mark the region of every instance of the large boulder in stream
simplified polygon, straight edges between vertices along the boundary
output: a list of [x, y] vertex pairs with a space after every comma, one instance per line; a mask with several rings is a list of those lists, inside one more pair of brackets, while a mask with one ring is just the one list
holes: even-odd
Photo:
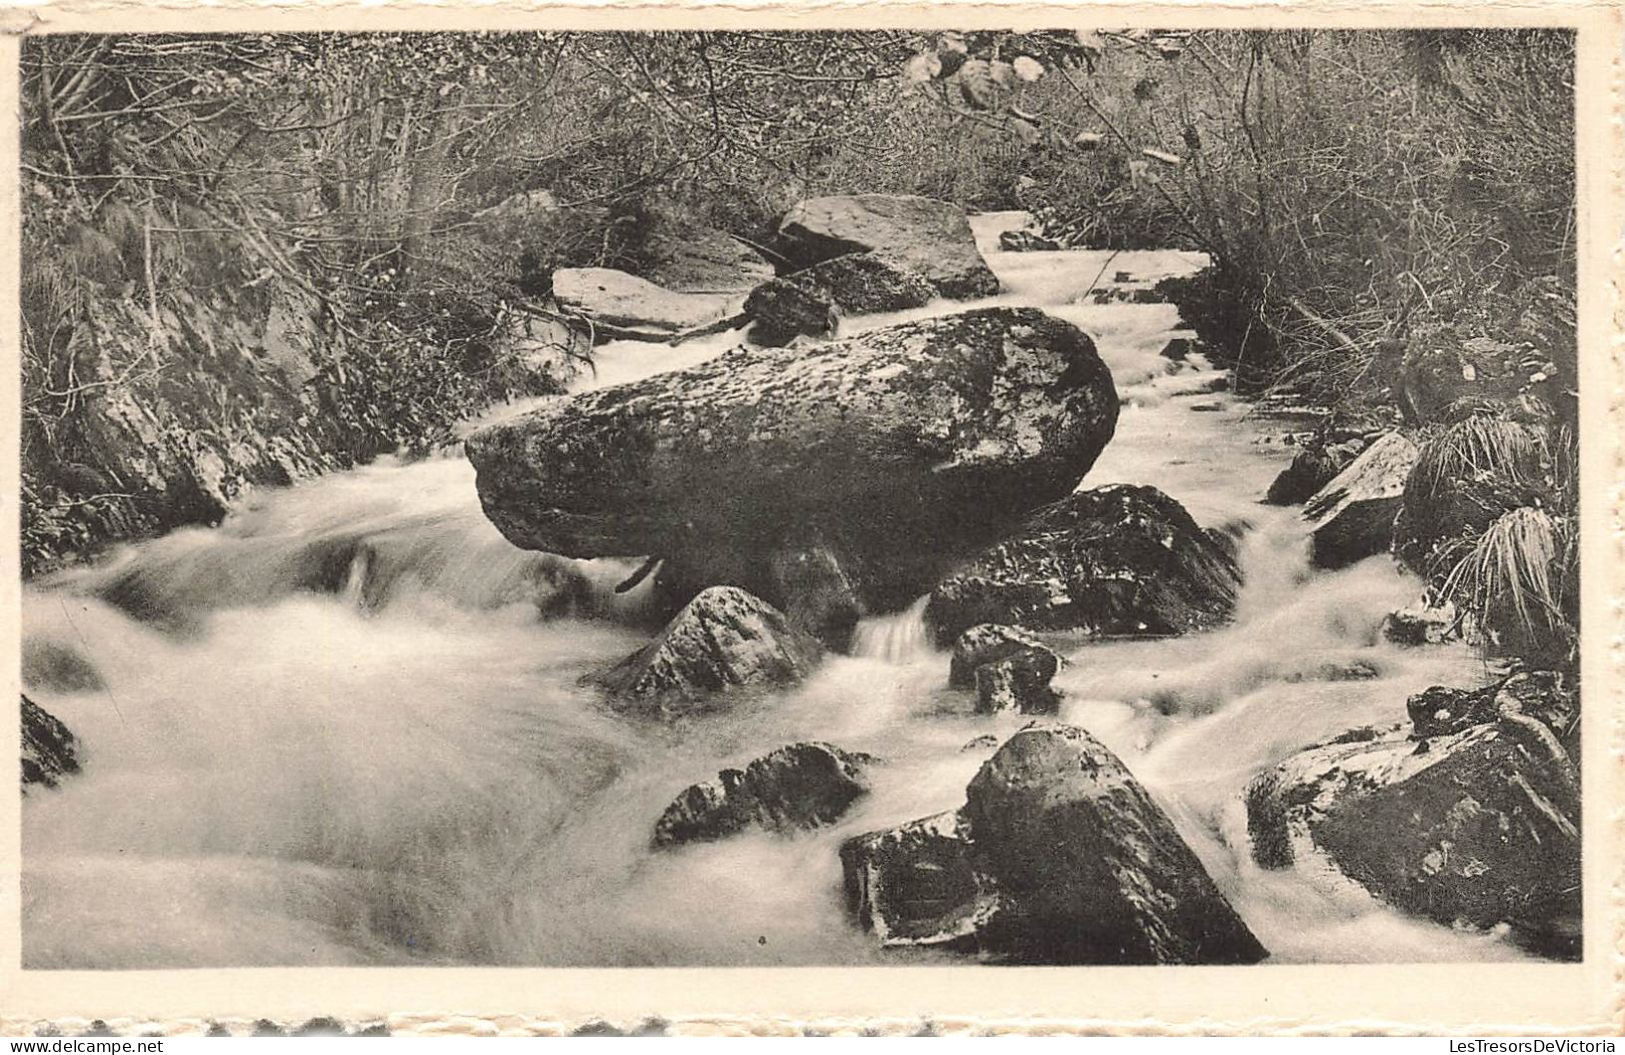
[[849, 839], [841, 850], [849, 908], [886, 946], [933, 945], [973, 952], [990, 961], [1032, 964], [1232, 964], [1259, 962], [1267, 953], [1217, 889], [1171, 821], [1115, 756], [1081, 728], [1035, 723], [1006, 741], [969, 784], [963, 809]]
[[880, 194], [836, 195], [804, 200], [791, 209], [782, 220], [778, 233], [786, 256], [803, 268], [850, 253], [869, 253], [894, 266], [919, 275], [943, 296], [961, 300], [997, 294], [1000, 283], [980, 254], [964, 210], [950, 203], [917, 196]]
[[866, 771], [874, 760], [871, 756], [846, 752], [825, 742], [790, 744], [753, 761], [743, 769], [724, 769], [712, 780], [687, 787], [667, 808], [656, 825], [653, 842], [657, 848], [720, 839], [752, 828], [779, 833], [818, 828], [838, 820], [854, 801], [870, 791]]
[[1313, 524], [1311, 536], [1311, 562], [1316, 568], [1337, 569], [1389, 550], [1393, 539], [1394, 523], [1402, 504], [1407, 479], [1420, 451], [1413, 442], [1397, 431], [1381, 437], [1305, 503], [1302, 516]]
[[1093, 635], [1171, 635], [1218, 625], [1229, 617], [1241, 579], [1232, 555], [1209, 533], [1200, 528], [1181, 505], [1154, 487], [1113, 485], [1075, 493], [1037, 512], [1010, 536], [940, 583], [932, 593], [925, 613], [939, 643], [946, 644], [979, 623], [1002, 623], [1043, 630], [1083, 630]]
[[[1068, 494], [1114, 434], [1119, 402], [1109, 372], [1083, 331], [1033, 308], [990, 308], [886, 328], [810, 348], [739, 348], [699, 366], [563, 399], [477, 433], [466, 444], [486, 514], [515, 545], [577, 557], [643, 555], [668, 559], [661, 573], [676, 604], [709, 584], [731, 584], [749, 589], [806, 626], [784, 584], [804, 572], [826, 583], [825, 601], [847, 590], [869, 612], [901, 608], [926, 591], [955, 560], [991, 542], [1025, 512]], [[838, 625], [850, 626], [850, 613], [824, 613]], [[810, 559], [781, 559], [790, 549]]]
[[1581, 885], [1577, 699], [1561, 674], [1541, 672], [1517, 675], [1480, 690], [1433, 687], [1409, 700], [1412, 723], [1385, 730], [1359, 730], [1296, 754], [1255, 780], [1245, 796], [1254, 856], [1263, 868], [1297, 868], [1329, 890], [1353, 882], [1398, 909], [1448, 925], [1507, 930], [1522, 944], [1546, 956], [1575, 960], [1580, 954]]
[[55, 788], [61, 779], [79, 771], [77, 743], [73, 734], [62, 722], [20, 693], [21, 747], [21, 784], [25, 795], [29, 785], [37, 784], [47, 788]]
[[791, 627], [783, 614], [740, 588], [716, 587], [703, 591], [678, 613], [652, 642], [607, 671], [589, 676], [588, 680], [608, 690], [613, 705], [618, 709], [655, 714], [670, 714], [701, 710], [714, 705], [722, 694], [747, 689], [764, 690], [795, 683], [805, 677], [819, 662], [823, 651], [817, 641]]

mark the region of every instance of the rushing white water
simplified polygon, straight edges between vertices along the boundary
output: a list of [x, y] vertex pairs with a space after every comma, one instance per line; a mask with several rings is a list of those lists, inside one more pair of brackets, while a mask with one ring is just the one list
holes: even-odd
[[[24, 660], [29, 692], [80, 736], [85, 770], [56, 791], [31, 793], [24, 804], [24, 962], [33, 967], [134, 967], [342, 963], [739, 964], [900, 962], [933, 955], [881, 953], [844, 916], [836, 847], [845, 836], [955, 807], [990, 748], [963, 749], [975, 737], [1011, 734], [1024, 718], [972, 716], [966, 694], [946, 689], [946, 659], [927, 644], [918, 607], [862, 623], [852, 657], [834, 657], [805, 685], [726, 714], [664, 727], [625, 721], [602, 709], [576, 679], [638, 647], [642, 589], [613, 595], [635, 561], [572, 562], [513, 549], [480, 514], [467, 462], [449, 457], [407, 465], [392, 460], [253, 499], [216, 530], [183, 530], [25, 591]], [[1356, 892], [1324, 893], [1293, 872], [1265, 873], [1249, 864], [1240, 791], [1252, 775], [1300, 747], [1364, 723], [1398, 721], [1407, 695], [1433, 683], [1467, 683], [1484, 676], [1467, 652], [1448, 648], [1401, 650], [1380, 641], [1379, 620], [1419, 588], [1380, 557], [1336, 573], [1311, 573], [1297, 514], [1256, 502], [1288, 455], [1240, 401], [1212, 390], [1221, 375], [1200, 362], [1179, 368], [1157, 354], [1179, 322], [1169, 306], [1079, 303], [1091, 287], [1127, 270], [1139, 284], [1201, 263], [1181, 253], [998, 253], [995, 236], [1019, 217], [992, 214], [976, 224], [1006, 290], [994, 302], [1039, 305], [1091, 331], [1127, 402], [1116, 437], [1085, 483], [1153, 483], [1184, 503], [1200, 521], [1238, 533], [1246, 582], [1233, 626], [1173, 640], [1072, 644], [1063, 716], [1103, 738], [1168, 808], [1224, 891], [1279, 962], [1512, 958], [1519, 954], [1498, 940], [1404, 919]], [[789, 742], [816, 738], [882, 756], [874, 791], [834, 828], [794, 838], [754, 835], [657, 854], [647, 847], [654, 820], [682, 787]], [[727, 333], [679, 347], [609, 344], [584, 388], [698, 363], [738, 340]], [[895, 316], [850, 320], [847, 333], [961, 307], [942, 304]], [[102, 684], [62, 675], [64, 654], [88, 660]], [[1364, 680], [1334, 680], [1359, 664]]]

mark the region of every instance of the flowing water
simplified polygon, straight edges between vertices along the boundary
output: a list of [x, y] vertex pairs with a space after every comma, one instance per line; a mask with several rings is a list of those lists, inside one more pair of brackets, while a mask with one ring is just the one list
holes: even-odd
[[[642, 589], [612, 594], [637, 561], [568, 561], [513, 549], [481, 515], [467, 462], [450, 456], [408, 465], [393, 460], [252, 498], [217, 528], [181, 530], [25, 590], [23, 652], [28, 691], [79, 735], [85, 770], [55, 791], [31, 792], [24, 804], [24, 962], [31, 967], [152, 967], [342, 963], [771, 964], [932, 961], [936, 954], [881, 952], [845, 918], [836, 848], [846, 836], [954, 807], [992, 747], [965, 747], [987, 733], [1003, 739], [1025, 719], [974, 716], [922, 631], [921, 606], [864, 621], [852, 657], [834, 657], [805, 684], [722, 715], [657, 726], [615, 718], [576, 679], [646, 641]], [[1352, 889], [1327, 889], [1292, 871], [1265, 874], [1249, 863], [1240, 791], [1256, 772], [1300, 748], [1361, 724], [1399, 721], [1406, 696], [1432, 683], [1473, 683], [1485, 675], [1468, 653], [1452, 648], [1401, 650], [1380, 640], [1380, 619], [1419, 590], [1383, 557], [1334, 573], [1311, 572], [1297, 512], [1257, 501], [1290, 454], [1244, 403], [1214, 389], [1222, 374], [1200, 361], [1176, 365], [1158, 354], [1180, 322], [1170, 305], [1090, 304], [1084, 294], [1125, 271], [1139, 284], [1201, 265], [1183, 253], [998, 253], [995, 238], [1019, 216], [980, 216], [977, 231], [1006, 290], [993, 302], [1038, 305], [1091, 331], [1126, 401], [1116, 437], [1084, 483], [1152, 483], [1182, 501], [1199, 521], [1237, 534], [1246, 580], [1233, 626], [1180, 639], [1071, 644], [1062, 716], [1101, 737], [1158, 797], [1276, 962], [1495, 959], [1520, 955], [1499, 940], [1404, 919]], [[656, 854], [648, 848], [653, 822], [681, 788], [791, 741], [819, 739], [882, 756], [874, 790], [835, 827], [795, 838], [753, 835]], [[733, 345], [737, 332], [674, 348], [623, 343], [602, 347], [589, 388], [696, 363]], [[963, 307], [946, 304], [849, 322], [847, 332]]]

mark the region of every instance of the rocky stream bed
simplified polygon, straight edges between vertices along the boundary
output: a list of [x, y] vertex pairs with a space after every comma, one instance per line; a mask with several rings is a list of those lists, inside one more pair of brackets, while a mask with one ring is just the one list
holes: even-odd
[[1386, 552], [1415, 448], [1397, 434], [1350, 437], [1333, 466], [1293, 459], [1307, 420], [1240, 400], [1152, 286], [1204, 264], [1176, 252], [1004, 251], [1021, 215], [962, 216], [940, 204], [861, 197], [804, 203], [784, 223], [805, 271], [657, 296], [617, 276], [567, 275], [554, 288], [572, 311], [617, 332], [570, 396], [499, 408], [468, 428], [467, 450], [408, 464], [390, 459], [242, 501], [218, 529], [183, 529], [30, 585], [24, 596], [24, 964], [40, 968], [342, 963], [640, 964], [1397, 962], [1577, 954], [1578, 837], [1572, 688], [1544, 674], [1505, 678], [1424, 617], [1394, 619], [1423, 589]]

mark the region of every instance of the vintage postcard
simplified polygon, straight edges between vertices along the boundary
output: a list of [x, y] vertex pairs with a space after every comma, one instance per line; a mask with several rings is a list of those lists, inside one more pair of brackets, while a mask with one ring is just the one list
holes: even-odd
[[657, 1021], [679, 1030], [1604, 1033], [1620, 1029], [1617, 333], [1620, 14], [1601, 5], [983, 6], [14, 7], [0, 43], [6, 233], [5, 607], [22, 737], [0, 902], [0, 1010], [7, 1032], [200, 1030], [219, 1023], [381, 1022], [394, 1031], [544, 1032]]

